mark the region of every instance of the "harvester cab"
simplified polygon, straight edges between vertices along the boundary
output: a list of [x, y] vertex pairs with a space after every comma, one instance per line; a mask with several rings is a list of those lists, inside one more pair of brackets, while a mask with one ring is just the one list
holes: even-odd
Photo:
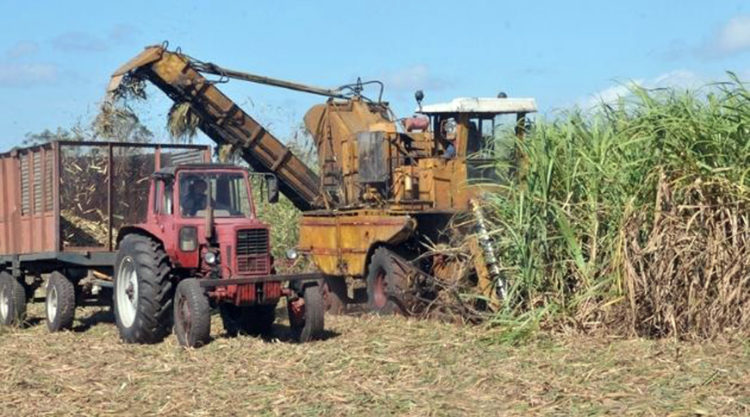
[[424, 106], [420, 105], [416, 112], [429, 118], [428, 122], [419, 124], [412, 121], [404, 125], [407, 130], [412, 130], [414, 126], [430, 126], [433, 137], [439, 147], [445, 152], [447, 146], [454, 142], [456, 156], [463, 157], [469, 157], [477, 153], [482, 153], [492, 149], [493, 141], [497, 136], [500, 120], [504, 116], [515, 116], [516, 128], [516, 133], [521, 135], [527, 113], [536, 112], [535, 100], [530, 98], [507, 98], [502, 94], [497, 98], [456, 98], [449, 102], [429, 105]]

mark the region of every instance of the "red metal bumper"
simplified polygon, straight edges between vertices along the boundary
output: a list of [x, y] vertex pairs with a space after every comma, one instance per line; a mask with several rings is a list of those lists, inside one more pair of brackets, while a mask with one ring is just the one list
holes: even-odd
[[254, 284], [269, 282], [281, 282], [317, 280], [324, 278], [323, 273], [307, 273], [303, 274], [281, 274], [258, 276], [223, 279], [208, 279], [200, 280], [201, 287], [208, 288], [224, 287], [231, 285]]

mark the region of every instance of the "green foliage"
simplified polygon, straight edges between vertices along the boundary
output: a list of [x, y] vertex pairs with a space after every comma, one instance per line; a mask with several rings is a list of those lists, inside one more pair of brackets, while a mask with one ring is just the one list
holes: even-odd
[[[520, 183], [509, 174], [503, 191], [489, 196], [490, 211], [496, 225], [493, 234], [510, 290], [509, 300], [494, 321], [510, 326], [514, 335], [541, 324], [563, 320], [587, 329], [607, 322], [642, 329], [637, 320], [654, 320], [660, 307], [650, 301], [649, 312], [640, 312], [639, 286], [651, 285], [644, 281], [673, 282], [678, 286], [698, 284], [713, 288], [717, 280], [728, 281], [726, 273], [707, 262], [687, 269], [684, 255], [672, 254], [673, 259], [663, 259], [667, 252], [660, 248], [647, 247], [655, 232], [676, 236], [673, 242], [694, 242], [691, 251], [707, 250], [705, 237], [712, 231], [735, 242], [729, 247], [745, 246], [735, 237], [747, 232], [747, 213], [741, 209], [750, 197], [747, 180], [750, 157], [750, 92], [732, 73], [730, 82], [709, 86], [701, 93], [680, 93], [670, 90], [649, 91], [636, 88], [616, 105], [604, 104], [591, 115], [573, 110], [553, 120], [539, 120], [517, 147], [529, 160], [529, 173]], [[704, 207], [699, 219], [706, 219], [723, 210], [731, 214], [739, 231], [723, 236], [723, 228], [712, 223], [702, 229], [695, 226], [695, 220], [684, 217], [690, 207]], [[724, 314], [747, 313], [750, 307], [747, 297], [738, 297], [736, 308], [725, 307]], [[666, 214], [685, 219], [668, 231], [657, 218]], [[671, 319], [692, 308], [675, 299]], [[647, 269], [649, 264], [665, 264], [665, 270], [657, 274]], [[498, 160], [499, 172], [511, 172], [508, 161]], [[747, 281], [732, 281], [742, 292]], [[628, 299], [634, 312], [625, 314]], [[680, 288], [660, 288], [668, 293]], [[716, 295], [720, 288], [708, 291]]]

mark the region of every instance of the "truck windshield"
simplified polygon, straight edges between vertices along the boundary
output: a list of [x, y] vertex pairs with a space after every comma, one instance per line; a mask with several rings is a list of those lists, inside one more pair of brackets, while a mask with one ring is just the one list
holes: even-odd
[[247, 182], [241, 173], [200, 173], [186, 172], [179, 175], [180, 211], [184, 217], [205, 217], [209, 193], [211, 197], [211, 206], [213, 210], [213, 217], [217, 218], [228, 217], [250, 217], [251, 211]]

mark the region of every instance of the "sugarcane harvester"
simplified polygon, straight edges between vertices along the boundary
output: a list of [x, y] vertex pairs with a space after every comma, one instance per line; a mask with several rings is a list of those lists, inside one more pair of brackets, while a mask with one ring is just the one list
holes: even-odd
[[[324, 89], [226, 69], [214, 64], [200, 61], [162, 46], [150, 46], [114, 73], [108, 90], [114, 94], [125, 80], [149, 80], [177, 103], [187, 103], [200, 121], [197, 127], [220, 146], [231, 146], [255, 171], [278, 176], [280, 190], [301, 212], [298, 252], [309, 257], [325, 276], [322, 285], [327, 306], [338, 311], [350, 302], [366, 302], [371, 310], [381, 313], [413, 313], [423, 299], [435, 298], [435, 282], [468, 281], [489, 305], [497, 305], [506, 291], [481, 208], [482, 195], [491, 185], [481, 176], [488, 161], [477, 157], [494, 141], [481, 133], [493, 130], [497, 116], [514, 114], [517, 134], [522, 135], [526, 115], [537, 110], [533, 99], [491, 98], [463, 98], [446, 103], [422, 106], [422, 92], [417, 93], [419, 108], [415, 117], [396, 120], [382, 96], [382, 84], [376, 82], [352, 84], [335, 89]], [[317, 148], [317, 171], [311, 169], [274, 136], [218, 89], [218, 85], [230, 79], [242, 80], [326, 96], [326, 101], [311, 108], [303, 118]], [[441, 249], [467, 236], [468, 257], [447, 256]], [[372, 83], [381, 87], [377, 101], [364, 97], [363, 88]]]

